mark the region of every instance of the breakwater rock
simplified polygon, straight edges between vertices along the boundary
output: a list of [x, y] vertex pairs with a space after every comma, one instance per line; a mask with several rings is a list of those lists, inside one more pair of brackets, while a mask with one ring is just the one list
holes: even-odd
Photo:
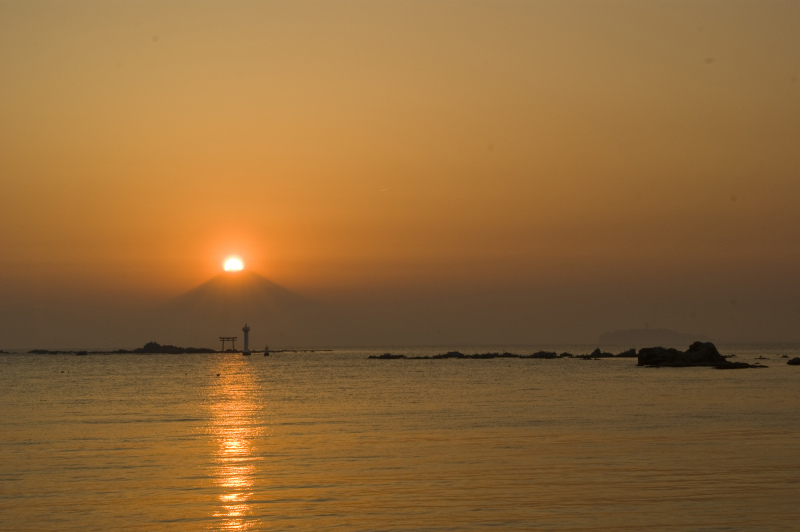
[[451, 351], [431, 356], [408, 356], [401, 354], [385, 353], [381, 355], [370, 355], [367, 359], [392, 360], [400, 359], [413, 360], [467, 359], [482, 359], [480, 360], [503, 358], [530, 359], [553, 359], [570, 358], [593, 359], [619, 357], [636, 357], [636, 352], [632, 349], [616, 355], [597, 350], [589, 354], [581, 355], [576, 355], [566, 352], [559, 353], [551, 351], [539, 351], [529, 354], [519, 354], [507, 352], [492, 352], [472, 354], [467, 354], [457, 351]]
[[787, 365], [800, 365], [800, 357], [796, 357], [787, 361]]
[[541, 351], [531, 354], [523, 355], [507, 352], [495, 352], [472, 354], [465, 354], [458, 351], [448, 351], [450, 352], [429, 356], [408, 356], [400, 354], [385, 353], [381, 355], [372, 355], [367, 358], [371, 359], [392, 360], [397, 359], [420, 360], [459, 359], [484, 359], [507, 358], [526, 358], [549, 359], [573, 357], [571, 353], [563, 353], [559, 354], [554, 352]]
[[715, 345], [710, 342], [702, 342], [696, 341], [685, 352], [672, 348], [655, 347], [639, 349], [637, 366], [656, 367], [689, 367], [700, 366], [713, 367], [719, 369], [739, 369], [755, 367], [766, 367], [761, 365], [756, 365], [740, 362], [731, 362], [719, 353]]

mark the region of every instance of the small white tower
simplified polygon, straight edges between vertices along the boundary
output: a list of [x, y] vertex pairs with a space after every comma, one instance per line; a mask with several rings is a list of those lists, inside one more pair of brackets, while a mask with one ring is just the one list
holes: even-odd
[[246, 323], [242, 329], [242, 330], [244, 334], [244, 343], [243, 354], [246, 355], [250, 355], [249, 344], [249, 334], [250, 328]]

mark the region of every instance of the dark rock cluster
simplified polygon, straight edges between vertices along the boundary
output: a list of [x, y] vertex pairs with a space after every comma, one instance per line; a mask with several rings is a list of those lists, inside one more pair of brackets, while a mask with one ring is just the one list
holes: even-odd
[[60, 354], [66, 354], [85, 355], [89, 353], [86, 351], [59, 350], [34, 349], [27, 352], [29, 354], [47, 354], [51, 355]]
[[452, 351], [432, 356], [409, 356], [398, 354], [386, 353], [382, 355], [372, 355], [367, 358], [372, 359], [401, 359], [418, 360], [441, 359], [483, 359], [506, 358], [557, 358], [560, 356], [555, 353], [541, 352], [530, 355], [522, 355], [506, 352], [501, 353], [495, 352], [484, 353], [468, 355], [457, 351]]
[[705, 366], [720, 369], [738, 369], [756, 367], [766, 367], [761, 365], [754, 365], [741, 362], [730, 362], [722, 355], [718, 351], [714, 344], [710, 342], [693, 342], [685, 352], [672, 348], [655, 347], [639, 349], [637, 366], [656, 367], [682, 367]]
[[[728, 361], [726, 357], [720, 354], [713, 342], [693, 342], [685, 352], [672, 348], [655, 347], [643, 348], [637, 353], [635, 349], [630, 349], [617, 354], [603, 352], [599, 348], [590, 353], [576, 356], [566, 352], [559, 354], [555, 352], [541, 351], [526, 355], [522, 355], [506, 352], [494, 352], [468, 355], [457, 351], [452, 351], [432, 356], [408, 356], [401, 354], [385, 353], [381, 355], [370, 355], [369, 359], [393, 360], [398, 359], [418, 360], [425, 359], [485, 359], [504, 358], [537, 359], [576, 358], [588, 360], [598, 360], [604, 358], [638, 358], [637, 366], [650, 367], [687, 367], [702, 366], [720, 369], [734, 369], [767, 367], [762, 365]], [[800, 358], [796, 358], [787, 363], [800, 365]]]
[[[156, 342], [148, 342], [143, 347], [132, 350], [131, 353], [162, 354], [186, 354], [209, 353], [215, 353], [216, 351], [208, 348], [182, 347], [171, 345], [161, 345]], [[117, 352], [124, 352], [121, 350]]]
[[486, 359], [507, 358], [530, 359], [545, 359], [574, 358], [593, 359], [615, 357], [635, 357], [637, 353], [633, 349], [623, 352], [617, 355], [610, 353], [605, 353], [597, 349], [590, 354], [576, 356], [567, 352], [558, 353], [549, 351], [539, 351], [529, 354], [519, 354], [507, 352], [492, 352], [473, 354], [465, 354], [458, 351], [452, 351], [431, 356], [408, 356], [401, 354], [385, 353], [381, 355], [372, 355], [367, 358], [372, 359], [392, 360], [397, 359], [419, 360], [442, 359]]

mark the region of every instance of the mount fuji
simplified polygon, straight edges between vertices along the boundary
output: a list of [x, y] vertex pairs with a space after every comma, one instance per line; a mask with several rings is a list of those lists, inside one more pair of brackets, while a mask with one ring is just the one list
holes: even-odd
[[159, 324], [158, 329], [172, 341], [192, 345], [215, 345], [220, 336], [241, 336], [241, 329], [246, 322], [252, 328], [250, 348], [259, 349], [263, 343], [275, 346], [295, 345], [315, 345], [324, 340], [326, 330], [330, 330], [332, 314], [325, 306], [307, 299], [253, 272], [247, 271], [237, 271], [223, 273], [171, 300], [156, 310], [155, 316]]

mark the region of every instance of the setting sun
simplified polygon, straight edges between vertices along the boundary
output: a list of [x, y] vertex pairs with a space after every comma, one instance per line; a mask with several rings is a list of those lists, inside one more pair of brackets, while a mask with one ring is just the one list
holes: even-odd
[[241, 271], [244, 267], [243, 263], [240, 259], [236, 258], [230, 258], [225, 261], [224, 266], [224, 271]]

